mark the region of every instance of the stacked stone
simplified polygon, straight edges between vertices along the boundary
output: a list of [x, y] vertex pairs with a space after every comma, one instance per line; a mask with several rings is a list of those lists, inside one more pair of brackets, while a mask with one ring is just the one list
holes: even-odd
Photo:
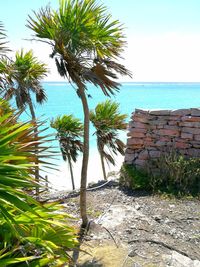
[[127, 147], [125, 155], [125, 163], [134, 165], [139, 168], [148, 166], [148, 160], [159, 158], [162, 154], [174, 149], [186, 157], [200, 157], [200, 109], [196, 108], [192, 108], [190, 109], [168, 110], [146, 110], [136, 109], [132, 116], [129, 126], [129, 130], [127, 143]]

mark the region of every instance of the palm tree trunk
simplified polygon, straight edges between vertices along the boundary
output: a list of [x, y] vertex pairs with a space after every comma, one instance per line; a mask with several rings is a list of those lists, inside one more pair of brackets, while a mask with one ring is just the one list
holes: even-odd
[[88, 224], [87, 212], [87, 208], [86, 203], [87, 203], [86, 196], [87, 177], [87, 173], [89, 156], [89, 109], [87, 99], [85, 93], [84, 87], [81, 84], [79, 87], [78, 94], [81, 99], [84, 113], [84, 132], [83, 151], [83, 157], [82, 164], [81, 177], [80, 196], [80, 210], [82, 221], [82, 228], [87, 228]]
[[99, 150], [100, 157], [101, 161], [102, 168], [104, 180], [107, 180], [106, 172], [105, 167], [103, 155], [102, 150]]
[[[36, 117], [32, 102], [30, 94], [28, 92], [28, 103], [32, 119], [33, 122], [35, 127], [34, 126], [35, 140], [37, 140], [38, 134], [38, 130], [36, 124]], [[35, 170], [35, 180], [38, 185], [39, 183], [39, 174], [38, 157], [38, 145], [36, 145], [35, 148], [36, 148], [35, 153], [36, 153]], [[38, 199], [39, 195], [39, 188], [40, 187], [36, 186], [36, 196]]]
[[74, 178], [73, 173], [72, 165], [70, 155], [67, 155], [68, 160], [70, 169], [71, 180], [72, 184], [72, 189], [75, 190]]

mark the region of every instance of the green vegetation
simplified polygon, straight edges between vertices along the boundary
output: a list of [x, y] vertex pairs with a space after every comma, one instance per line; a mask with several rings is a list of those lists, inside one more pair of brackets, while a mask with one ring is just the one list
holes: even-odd
[[23, 50], [16, 52], [14, 61], [7, 57], [2, 57], [0, 61], [0, 74], [4, 81], [4, 90], [5, 88], [4, 98], [8, 100], [15, 97], [16, 104], [19, 109], [23, 112], [28, 104], [33, 121], [35, 121], [36, 117], [31, 97], [31, 93], [34, 93], [36, 97], [36, 101], [41, 104], [48, 99], [47, 98], [45, 92], [41, 84], [42, 79], [47, 75], [47, 69], [46, 65], [38, 61], [34, 56], [32, 51], [24, 52]]
[[97, 147], [100, 155], [102, 167], [104, 178], [106, 181], [106, 173], [104, 161], [105, 159], [109, 163], [115, 165], [114, 155], [117, 155], [117, 153], [124, 155], [125, 144], [118, 138], [118, 130], [125, 130], [127, 126], [125, 120], [128, 116], [125, 114], [120, 114], [119, 109], [119, 104], [115, 102], [110, 101], [109, 99], [104, 102], [100, 103], [96, 106], [95, 110], [90, 112], [90, 119], [96, 129], [95, 134], [97, 138]]
[[151, 163], [153, 167], [159, 167], [160, 172], [159, 175], [152, 175], [152, 188], [160, 188], [161, 191], [165, 191], [177, 195], [195, 195], [199, 194], [200, 190], [200, 158], [185, 158], [177, 153], [173, 151], [161, 157], [156, 161]]
[[48, 148], [45, 144], [47, 140], [39, 135], [35, 139], [35, 126], [31, 123], [22, 123], [18, 122], [18, 116], [20, 115], [13, 112], [6, 102], [0, 100], [0, 172], [0, 261], [0, 267], [9, 266], [62, 266], [70, 261], [69, 250], [73, 248], [77, 245], [75, 234], [75, 230], [67, 224], [68, 215], [62, 211], [62, 207], [59, 203], [43, 204], [39, 203], [32, 197], [25, 192], [32, 189], [36, 186], [38, 186], [32, 178], [35, 171], [35, 161], [44, 166], [46, 166], [45, 159], [51, 156]]
[[77, 161], [78, 153], [83, 151], [83, 144], [81, 140], [80, 139], [83, 135], [83, 126], [79, 119], [73, 117], [73, 115], [63, 115], [62, 117], [60, 116], [51, 121], [51, 127], [56, 129], [57, 133], [56, 137], [58, 138], [60, 144], [60, 148], [62, 153], [63, 159], [68, 162], [70, 169], [70, 170], [72, 185], [73, 191], [75, 188], [73, 170], [72, 165], [72, 161], [75, 162]]
[[[183, 196], [190, 195], [195, 196], [199, 195], [200, 189], [200, 158], [186, 158], [173, 152], [163, 156], [158, 159], [151, 162], [149, 167], [149, 172], [135, 169], [132, 165], [123, 165], [121, 172], [121, 176], [120, 181], [123, 186], [129, 187], [133, 189], [143, 189], [154, 192], [158, 192], [170, 194], [178, 196]], [[150, 170], [157, 170], [156, 173]]]
[[[31, 50], [25, 53], [22, 49], [20, 52], [16, 52], [14, 61], [6, 56], [5, 56], [0, 59], [0, 78], [3, 82], [3, 85], [1, 89], [4, 99], [9, 100], [15, 97], [16, 105], [21, 112], [25, 110], [27, 105], [29, 107], [31, 116], [34, 123], [36, 123], [36, 117], [31, 95], [34, 93], [36, 97], [36, 101], [41, 104], [47, 99], [45, 92], [41, 85], [41, 80], [46, 76], [47, 72], [46, 65], [38, 61]], [[39, 170], [40, 169], [36, 168], [35, 173], [35, 178], [38, 183], [39, 181]], [[37, 138], [37, 128], [35, 128], [35, 138]], [[37, 195], [39, 195], [39, 188], [36, 189]], [[36, 161], [36, 167], [38, 164]]]
[[125, 164], [124, 163], [120, 171], [120, 183], [121, 185], [132, 189], [151, 190], [152, 190], [152, 188], [150, 184], [150, 178], [147, 172], [141, 170], [137, 170], [134, 166]]
[[86, 199], [87, 171], [89, 155], [89, 110], [86, 90], [88, 82], [100, 87], [104, 94], [108, 96], [112, 94], [119, 89], [119, 85], [115, 80], [118, 78], [116, 74], [125, 75], [130, 75], [130, 72], [122, 65], [117, 62], [121, 55], [125, 43], [125, 39], [123, 33], [123, 29], [118, 20], [112, 20], [111, 15], [106, 13], [106, 8], [95, 0], [86, 1], [78, 0], [60, 0], [59, 10], [54, 10], [49, 6], [41, 9], [28, 19], [28, 27], [34, 32], [36, 40], [49, 44], [52, 49], [51, 57], [54, 58], [59, 74], [64, 78], [75, 84], [77, 95], [81, 100], [84, 114], [84, 133], [82, 171], [81, 169], [80, 211], [82, 219], [82, 226], [85, 227], [88, 225], [88, 221], [86, 209]]
[[6, 40], [7, 36], [6, 36], [4, 28], [2, 23], [0, 21], [0, 56], [1, 56], [8, 52], [9, 50], [7, 46], [7, 42], [8, 43]]

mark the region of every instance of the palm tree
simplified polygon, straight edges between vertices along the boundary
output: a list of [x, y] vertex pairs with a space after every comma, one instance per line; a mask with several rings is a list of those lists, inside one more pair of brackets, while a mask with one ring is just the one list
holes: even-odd
[[100, 155], [104, 179], [106, 180], [106, 173], [104, 161], [105, 159], [109, 163], [115, 165], [115, 160], [113, 154], [114, 152], [115, 156], [118, 152], [124, 156], [124, 151], [125, 145], [118, 137], [118, 130], [125, 130], [127, 125], [125, 121], [128, 115], [124, 114], [120, 114], [119, 109], [119, 104], [115, 102], [108, 100], [104, 102], [100, 103], [96, 106], [95, 111], [90, 111], [90, 119], [96, 129], [95, 134], [97, 138], [97, 147]]
[[56, 66], [60, 75], [76, 85], [76, 91], [82, 102], [84, 117], [84, 144], [81, 176], [80, 197], [80, 209], [82, 220], [82, 226], [86, 227], [88, 223], [86, 208], [86, 199], [87, 171], [89, 155], [89, 110], [86, 91], [88, 82], [100, 87], [105, 95], [115, 94], [113, 93], [119, 89], [119, 84], [113, 80], [117, 79], [116, 73], [124, 75], [130, 75], [130, 72], [122, 65], [116, 62], [121, 55], [125, 41], [122, 27], [118, 20], [111, 20], [111, 15], [106, 13], [106, 8], [95, 0], [60, 0], [59, 9], [56, 11], [48, 6], [34, 13], [34, 19], [29, 15], [28, 26], [35, 34], [35, 39], [46, 43], [51, 46], [52, 50], [51, 57], [55, 59]]
[[55, 119], [51, 121], [51, 127], [56, 129], [57, 131], [57, 137], [59, 141], [62, 154], [64, 161], [68, 161], [70, 170], [72, 185], [73, 190], [75, 190], [74, 178], [72, 165], [72, 161], [75, 162], [77, 161], [78, 153], [79, 151], [83, 152], [83, 144], [80, 139], [83, 135], [83, 126], [79, 119], [73, 117], [73, 115], [62, 115], [64, 116], [59, 116]]
[[[31, 93], [34, 93], [36, 97], [36, 102], [42, 104], [47, 98], [44, 90], [41, 85], [41, 81], [47, 74], [47, 69], [46, 65], [38, 61], [31, 50], [27, 52], [21, 51], [15, 53], [15, 58], [16, 59], [12, 60], [7, 57], [3, 57], [0, 61], [0, 74], [4, 81], [3, 88], [1, 88], [5, 91], [4, 96], [5, 99], [8, 100], [14, 97], [16, 102], [17, 107], [22, 111], [24, 110], [28, 104], [33, 122], [36, 123], [36, 117], [34, 108], [31, 96]], [[39, 181], [39, 171], [37, 167], [35, 170], [35, 178], [38, 183]], [[37, 186], [36, 191], [36, 195], [39, 196], [39, 189]], [[37, 128], [35, 128], [35, 135], [37, 139]]]
[[38, 61], [36, 57], [34, 56], [32, 51], [25, 52], [23, 50], [16, 52], [14, 61], [8, 58], [2, 58], [0, 61], [0, 75], [5, 77], [6, 82], [6, 92], [4, 98], [8, 100], [15, 97], [16, 105], [20, 110], [24, 110], [28, 104], [33, 122], [36, 118], [36, 117], [31, 96], [31, 93], [34, 93], [36, 97], [36, 102], [41, 104], [48, 99], [47, 98], [44, 90], [41, 85], [41, 80], [46, 76], [48, 71], [46, 65]]
[[[70, 261], [70, 255], [66, 252], [72, 249], [77, 245], [75, 230], [67, 222], [68, 215], [59, 211], [63, 210], [63, 206], [57, 203], [46, 204], [37, 202], [34, 198], [27, 194], [25, 189], [32, 189], [36, 186], [32, 178], [35, 166], [34, 165], [35, 161], [39, 162], [43, 167], [47, 166], [45, 158], [49, 158], [51, 152], [48, 152], [48, 145], [44, 145], [48, 140], [44, 137], [38, 134], [37, 140], [35, 137], [35, 124], [33, 125], [32, 121], [28, 123], [23, 123], [19, 122], [19, 113], [15, 113], [8, 104], [0, 99], [0, 181], [0, 241], [0, 266], [53, 266], [63, 266]], [[39, 154], [35, 153], [36, 147]]]

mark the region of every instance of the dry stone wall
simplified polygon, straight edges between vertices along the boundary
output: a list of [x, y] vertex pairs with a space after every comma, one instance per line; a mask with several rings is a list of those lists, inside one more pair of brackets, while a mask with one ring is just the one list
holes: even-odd
[[125, 163], [134, 165], [137, 168], [144, 168], [148, 167], [150, 161], [159, 158], [163, 154], [173, 149], [177, 151], [186, 157], [200, 157], [200, 109], [196, 108], [192, 108], [190, 109], [168, 110], [146, 110], [136, 109], [132, 116], [131, 120], [129, 124], [129, 129], [127, 143], [127, 147], [125, 155]]

